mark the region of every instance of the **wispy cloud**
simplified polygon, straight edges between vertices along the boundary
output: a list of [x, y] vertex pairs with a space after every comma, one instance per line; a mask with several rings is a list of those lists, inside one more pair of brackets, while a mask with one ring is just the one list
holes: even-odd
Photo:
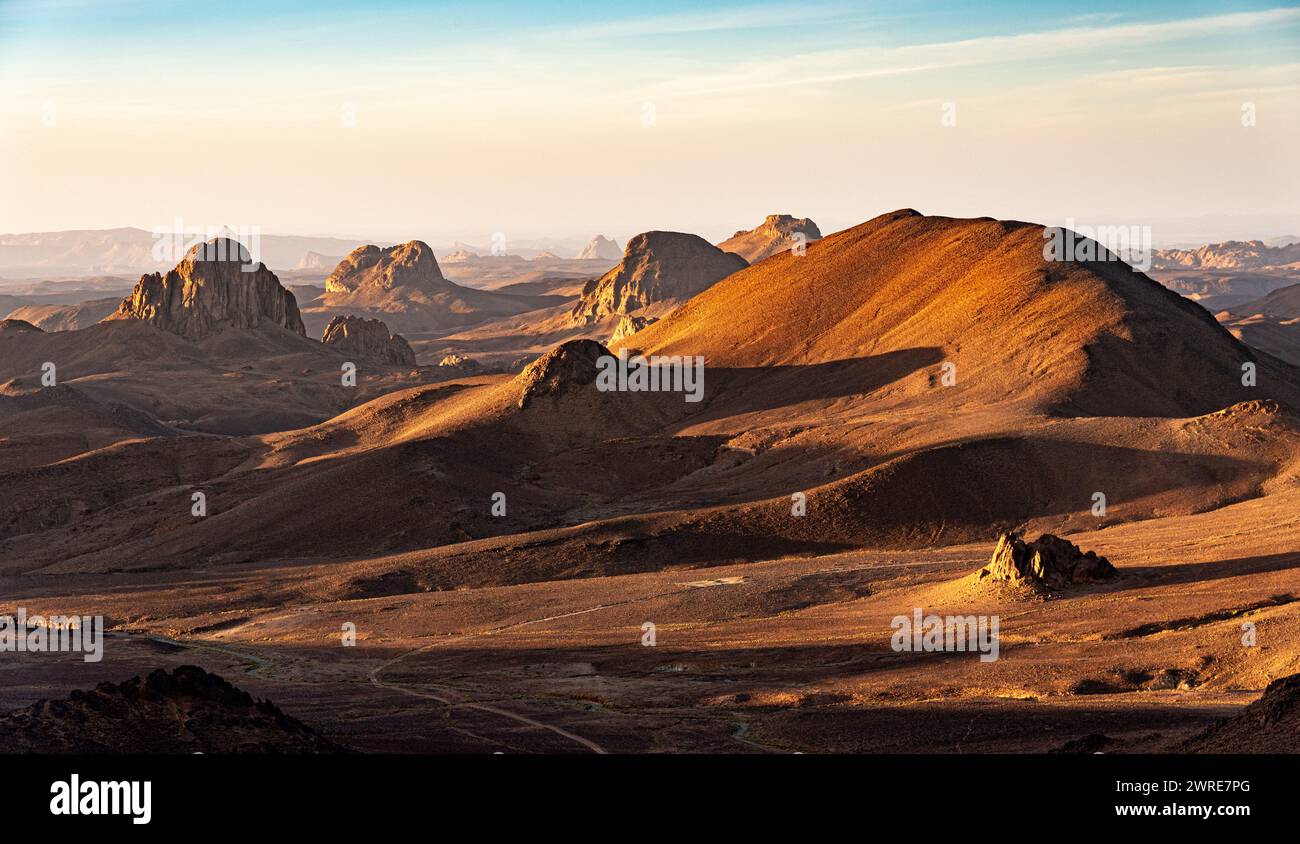
[[706, 72], [669, 81], [652, 94], [661, 97], [682, 97], [857, 80], [977, 65], [1036, 61], [1079, 55], [1100, 50], [1112, 50], [1300, 22], [1300, 8], [1281, 8], [1263, 11], [1235, 13], [1169, 21], [1069, 28], [1040, 32], [978, 38], [886, 48], [839, 49], [809, 52], [784, 59], [748, 62], [717, 73]]

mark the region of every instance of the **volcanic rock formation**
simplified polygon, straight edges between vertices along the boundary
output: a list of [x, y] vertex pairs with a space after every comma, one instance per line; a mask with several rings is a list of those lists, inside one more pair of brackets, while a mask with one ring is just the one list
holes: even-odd
[[278, 327], [301, 336], [306, 334], [295, 297], [282, 287], [276, 275], [259, 262], [250, 271], [244, 268], [252, 263], [250, 253], [239, 242], [226, 238], [217, 238], [192, 248], [176, 267], [165, 274], [154, 273], [142, 276], [133, 291], [106, 320], [133, 319], [140, 320], [193, 341], [199, 341], [230, 328], [247, 329]]
[[752, 264], [772, 255], [789, 249], [800, 240], [797, 236], [802, 235], [802, 242], [806, 243], [818, 240], [823, 236], [816, 224], [808, 218], [795, 218], [787, 214], [770, 215], [758, 226], [751, 230], [740, 230], [727, 240], [717, 245], [720, 249], [739, 255]]
[[1050, 534], [1044, 534], [1029, 544], [1024, 541], [1018, 532], [1002, 533], [989, 563], [977, 573], [977, 579], [982, 582], [1003, 583], [1016, 587], [1027, 587], [1036, 591], [1060, 589], [1074, 584], [1102, 582], [1113, 578], [1117, 572], [1107, 559], [1089, 551], [1085, 553], [1076, 545]]
[[578, 259], [589, 259], [618, 260], [623, 256], [616, 241], [597, 234], [578, 255]]
[[380, 320], [349, 316], [336, 316], [331, 320], [322, 337], [322, 342], [350, 355], [381, 360], [398, 366], [416, 366], [415, 354], [405, 339], [398, 334], [391, 334], [386, 324]]
[[326, 294], [364, 294], [390, 291], [396, 288], [425, 288], [447, 283], [431, 248], [421, 241], [414, 240], [403, 244], [383, 248], [373, 245], [358, 247], [345, 257], [326, 280]]
[[336, 316], [341, 312], [381, 317], [393, 330], [408, 334], [474, 324], [494, 318], [526, 312], [555, 302], [543, 297], [502, 293], [461, 286], [444, 276], [432, 249], [420, 240], [386, 248], [370, 245], [357, 248], [342, 261], [326, 281], [326, 292], [308, 311], [310, 319]]
[[180, 666], [170, 673], [160, 670], [116, 684], [103, 682], [90, 692], [73, 691], [67, 700], [42, 700], [24, 709], [0, 715], [0, 753], [307, 753], [348, 752], [266, 701], [257, 701], [220, 677], [195, 666]]
[[589, 325], [609, 315], [632, 312], [653, 304], [686, 300], [748, 265], [742, 257], [721, 250], [696, 235], [673, 232], [652, 231], [637, 235], [629, 241], [622, 261], [608, 272], [584, 285], [582, 295], [569, 314], [574, 324]]

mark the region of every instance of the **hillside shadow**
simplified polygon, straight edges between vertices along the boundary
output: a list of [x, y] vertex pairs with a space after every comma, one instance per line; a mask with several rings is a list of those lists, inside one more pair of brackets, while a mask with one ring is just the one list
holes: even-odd
[[[1098, 585], [1089, 591], [1098, 592], [1115, 592], [1160, 586], [1173, 586], [1216, 581], [1251, 575], [1264, 574], [1295, 569], [1300, 569], [1300, 551], [1272, 554], [1160, 566], [1119, 566], [1120, 578], [1109, 584]], [[1300, 575], [1294, 584], [1300, 587]]]
[[751, 367], [712, 367], [705, 361], [705, 396], [702, 409], [691, 416], [691, 422], [706, 421], [749, 413], [765, 411], [809, 401], [824, 401], [871, 393], [926, 368], [939, 364], [945, 357], [939, 347], [918, 347], [874, 355], [812, 364]]

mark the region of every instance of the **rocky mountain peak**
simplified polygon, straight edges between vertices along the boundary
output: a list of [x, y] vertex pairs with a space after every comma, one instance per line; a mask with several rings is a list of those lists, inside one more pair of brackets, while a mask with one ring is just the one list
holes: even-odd
[[260, 262], [254, 264], [248, 250], [237, 241], [227, 238], [216, 238], [194, 246], [176, 267], [165, 274], [153, 273], [142, 276], [132, 292], [107, 319], [137, 319], [193, 341], [201, 340], [227, 329], [254, 329], [275, 326], [302, 336], [306, 335], [295, 297], [281, 285], [276, 275]]
[[581, 259], [597, 259], [617, 261], [623, 254], [615, 240], [596, 234], [577, 257]]
[[639, 234], [629, 240], [622, 261], [606, 274], [585, 284], [581, 297], [570, 312], [570, 318], [576, 324], [588, 325], [613, 314], [626, 314], [656, 303], [683, 301], [701, 292], [725, 277], [747, 266], [743, 258], [719, 249], [696, 235], [676, 232], [652, 231]]

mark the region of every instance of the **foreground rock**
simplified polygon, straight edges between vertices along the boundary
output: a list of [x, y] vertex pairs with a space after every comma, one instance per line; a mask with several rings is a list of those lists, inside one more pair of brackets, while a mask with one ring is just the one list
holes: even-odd
[[217, 238], [192, 248], [178, 265], [164, 275], [157, 273], [142, 276], [131, 294], [124, 299], [108, 320], [131, 319], [140, 320], [193, 341], [199, 341], [230, 328], [243, 329], [278, 327], [304, 337], [306, 333], [295, 298], [262, 262], [246, 272], [252, 256], [240, 243], [227, 238]]
[[352, 316], [336, 316], [331, 320], [322, 337], [322, 342], [348, 355], [379, 360], [395, 365], [412, 367], [416, 365], [416, 357], [411, 347], [401, 335], [391, 334], [385, 323], [377, 319], [369, 319]]
[[1300, 674], [1294, 674], [1270, 682], [1261, 697], [1236, 714], [1225, 719], [1199, 733], [1174, 749], [1179, 752], [1208, 753], [1300, 753]]
[[696, 235], [674, 232], [653, 231], [637, 235], [630, 240], [621, 262], [606, 274], [585, 284], [579, 300], [570, 312], [570, 318], [574, 325], [590, 325], [605, 317], [617, 314], [629, 314], [652, 305], [680, 303], [707, 289], [723, 278], [748, 266], [743, 258], [715, 247]]
[[1032, 542], [1026, 543], [1018, 533], [1010, 532], [1001, 535], [988, 565], [977, 573], [976, 579], [981, 582], [1003, 584], [1040, 591], [1058, 590], [1075, 584], [1105, 582], [1118, 573], [1106, 558], [1098, 556], [1092, 551], [1084, 552], [1076, 545], [1050, 534], [1045, 534]]
[[281, 711], [269, 701], [258, 701], [218, 676], [194, 666], [180, 666], [170, 673], [159, 669], [142, 678], [138, 676], [119, 684], [103, 683], [90, 692], [75, 691], [65, 700], [42, 700], [26, 708], [0, 716], [0, 753], [322, 753], [347, 751]]

